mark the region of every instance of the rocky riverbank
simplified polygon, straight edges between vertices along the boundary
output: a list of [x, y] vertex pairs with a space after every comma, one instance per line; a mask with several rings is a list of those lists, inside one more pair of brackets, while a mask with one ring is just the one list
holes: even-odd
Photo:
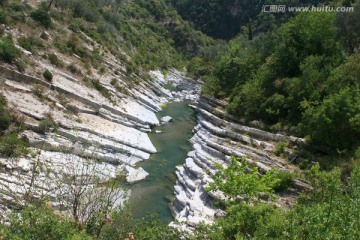
[[[296, 160], [297, 156], [292, 152], [300, 145], [304, 143], [304, 139], [268, 132], [252, 127], [246, 126], [240, 123], [233, 117], [227, 114], [223, 109], [226, 104], [222, 102], [207, 96], [202, 96], [194, 107], [198, 115], [198, 124], [194, 130], [194, 135], [190, 141], [194, 149], [189, 153], [184, 165], [178, 166], [176, 171], [177, 181], [175, 188], [175, 194], [174, 209], [177, 221], [186, 223], [191, 226], [195, 226], [202, 222], [209, 224], [213, 222], [215, 218], [222, 215], [223, 211], [215, 206], [214, 202], [222, 196], [217, 193], [206, 192], [205, 189], [211, 181], [217, 170], [213, 165], [218, 164], [225, 166], [230, 163], [230, 156], [245, 157], [248, 162], [257, 166], [261, 172], [276, 168], [285, 171], [293, 171], [295, 167], [289, 163]], [[284, 153], [286, 157], [282, 158], [275, 155], [276, 144], [280, 141], [285, 142], [288, 146]], [[292, 195], [284, 196], [278, 199], [278, 204], [283, 205], [290, 204]], [[301, 189], [308, 187], [306, 183], [304, 183], [299, 180], [294, 180], [293, 187]]]
[[[20, 206], [23, 202], [21, 197], [31, 192], [32, 198], [37, 199], [47, 197], [54, 207], [66, 204], [63, 195], [59, 201], [59, 192], [66, 192], [67, 185], [57, 183], [64, 176], [68, 177], [91, 174], [104, 183], [121, 174], [126, 174], [126, 180], [131, 183], [144, 179], [148, 174], [144, 169], [135, 167], [137, 163], [148, 159], [150, 155], [157, 152], [146, 133], [152, 131], [152, 127], [161, 124], [154, 113], [161, 110], [162, 104], [171, 101], [181, 101], [185, 99], [196, 99], [199, 94], [200, 86], [176, 92], [171, 92], [164, 88], [165, 84], [181, 85], [184, 80], [183, 76], [177, 71], [171, 71], [166, 78], [159, 72], [150, 72], [151, 79], [142, 81], [122, 93], [119, 89], [127, 88], [128, 82], [123, 80], [121, 76], [110, 75], [102, 77], [100, 83], [110, 95], [106, 96], [84, 82], [56, 69], [52, 69], [54, 77], [51, 83], [45, 81], [39, 78], [18, 72], [4, 65], [1, 70], [1, 80], [0, 84], [1, 92], [6, 98], [9, 106], [24, 122], [25, 129], [19, 136], [28, 143], [30, 151], [28, 155], [17, 158], [2, 158], [0, 174], [0, 203], [2, 211], [8, 211], [8, 207]], [[51, 121], [56, 125], [56, 129], [44, 132], [41, 126], [46, 121]], [[113, 198], [123, 199], [127, 197], [125, 192], [119, 191], [120, 195]], [[116, 84], [111, 83], [112, 79], [116, 79]]]

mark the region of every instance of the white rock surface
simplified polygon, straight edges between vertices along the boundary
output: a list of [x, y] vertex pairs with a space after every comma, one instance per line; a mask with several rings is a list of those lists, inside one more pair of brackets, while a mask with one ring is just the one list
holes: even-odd
[[100, 136], [106, 136], [110, 139], [114, 140], [114, 141], [122, 143], [131, 147], [135, 147], [146, 152], [151, 153], [155, 153], [156, 149], [151, 142], [147, 134], [135, 129], [111, 122], [107, 120], [97, 116], [83, 113], [79, 114], [79, 115], [82, 120], [82, 127], [88, 131], [96, 134]]
[[[4, 171], [0, 171], [0, 214], [7, 212], [7, 207], [23, 203], [18, 200], [26, 192], [30, 182], [33, 163], [39, 160], [43, 168], [39, 173], [34, 190], [38, 198], [44, 194], [52, 197], [54, 206], [61, 206], [60, 202], [55, 199], [59, 192], [55, 191], [57, 180], [63, 176], [68, 176], [81, 174], [81, 168], [89, 159], [97, 159], [101, 161], [97, 164], [91, 163], [88, 167], [93, 167], [101, 181], [105, 182], [114, 177], [121, 171], [125, 169], [127, 182], [135, 182], [145, 179], [148, 174], [144, 169], [135, 167], [138, 162], [149, 159], [150, 154], [157, 152], [147, 134], [153, 126], [160, 124], [154, 112], [161, 111], [160, 105], [172, 99], [172, 95], [167, 90], [163, 88], [161, 80], [152, 82], [142, 82], [130, 89], [127, 95], [119, 93], [109, 84], [111, 79], [102, 76], [101, 84], [108, 89], [111, 94], [112, 101], [106, 98], [99, 92], [89, 87], [80, 80], [44, 62], [36, 62], [44, 68], [48, 68], [55, 75], [51, 85], [42, 80], [15, 73], [18, 79], [12, 79], [11, 74], [5, 75], [1, 74], [6, 80], [0, 83], [0, 91], [6, 98], [10, 107], [24, 117], [25, 125], [28, 129], [19, 135], [33, 147], [34, 157], [28, 156], [14, 160], [10, 159], [0, 159], [0, 164]], [[43, 134], [35, 133], [41, 120], [53, 118], [58, 127], [56, 132]], [[164, 77], [158, 74], [159, 79], [166, 81]], [[127, 86], [120, 78], [120, 85]], [[62, 186], [64, 191], [68, 187]], [[6, 202], [6, 206], [1, 204]]]
[[197, 106], [193, 106], [198, 113], [198, 124], [194, 129], [194, 135], [190, 141], [193, 147], [192, 151], [188, 153], [188, 157], [183, 166], [178, 166], [176, 172], [177, 182], [174, 188], [175, 197], [174, 208], [176, 219], [180, 224], [171, 224], [181, 229], [185, 226], [189, 228], [196, 226], [202, 222], [210, 225], [216, 217], [223, 215], [223, 211], [216, 208], [214, 202], [218, 199], [223, 199], [226, 197], [220, 192], [206, 192], [205, 190], [218, 170], [213, 165], [219, 164], [225, 167], [230, 163], [230, 156], [245, 157], [249, 163], [257, 165], [261, 172], [265, 172], [273, 168], [281, 169], [285, 171], [291, 171], [293, 167], [286, 160], [278, 158], [274, 154], [274, 140], [281, 140], [289, 142], [289, 144], [301, 143], [303, 140], [271, 133], [249, 127], [244, 126], [227, 119], [220, 118], [221, 114], [213, 114], [217, 111], [216, 107], [217, 103], [205, 104], [201, 98]]
[[162, 124], [165, 124], [170, 122], [173, 121], [173, 118], [169, 116], [165, 116], [161, 118], [161, 119]]
[[126, 181], [129, 183], [134, 183], [143, 180], [149, 175], [143, 168], [139, 168], [137, 169], [127, 166], [126, 165], [125, 169], [127, 173]]

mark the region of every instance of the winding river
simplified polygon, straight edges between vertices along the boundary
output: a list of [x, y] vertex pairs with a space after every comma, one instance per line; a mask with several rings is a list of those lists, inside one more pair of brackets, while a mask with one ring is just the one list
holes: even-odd
[[196, 124], [196, 116], [194, 110], [189, 107], [190, 101], [178, 102], [169, 103], [156, 115], [159, 119], [164, 116], [172, 116], [173, 122], [155, 128], [154, 131], [161, 131], [161, 133], [150, 133], [149, 136], [152, 142], [159, 152], [152, 155], [149, 160], [138, 165], [144, 168], [150, 174], [146, 179], [131, 186], [131, 191], [130, 202], [133, 209], [133, 213], [136, 218], [141, 218], [152, 212], [157, 212], [160, 218], [166, 223], [170, 223], [173, 219], [170, 206], [174, 196], [174, 187], [176, 180], [175, 171], [175, 167], [184, 163], [188, 152], [192, 149], [189, 140], [192, 136], [192, 130]]

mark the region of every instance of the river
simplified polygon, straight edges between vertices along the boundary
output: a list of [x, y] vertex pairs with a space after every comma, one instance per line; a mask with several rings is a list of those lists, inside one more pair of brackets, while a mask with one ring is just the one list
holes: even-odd
[[131, 192], [130, 201], [133, 211], [134, 217], [139, 218], [143, 217], [148, 213], [153, 212], [157, 212], [161, 220], [166, 223], [170, 223], [173, 219], [172, 213], [169, 206], [174, 198], [174, 187], [176, 180], [175, 171], [175, 167], [184, 163], [188, 152], [192, 149], [189, 140], [192, 136], [192, 131], [196, 123], [196, 116], [194, 110], [189, 107], [190, 101], [169, 103], [156, 115], [159, 119], [164, 116], [172, 116], [173, 122], [154, 128], [162, 133], [150, 133], [149, 136], [152, 142], [158, 151], [158, 153], [152, 155], [148, 160], [137, 165], [144, 168], [150, 174], [146, 179], [131, 186]]

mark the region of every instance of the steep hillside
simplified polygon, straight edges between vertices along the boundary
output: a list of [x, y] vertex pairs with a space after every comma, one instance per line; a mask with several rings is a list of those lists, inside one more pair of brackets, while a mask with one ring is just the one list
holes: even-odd
[[358, 147], [359, 139], [357, 123], [359, 94], [357, 80], [359, 70], [358, 65], [358, 37], [360, 33], [359, 29], [353, 21], [360, 14], [360, 6], [358, 1], [354, 6], [354, 12], [346, 13], [322, 12], [302, 13], [292, 18], [277, 30], [263, 33], [252, 40], [248, 40], [245, 36], [240, 36], [231, 42], [229, 49], [216, 67], [213, 75], [204, 90], [219, 98], [227, 99], [229, 103], [227, 107], [228, 112], [248, 121], [259, 120], [266, 124], [272, 125], [275, 130], [293, 129], [293, 133], [309, 139], [317, 151], [328, 154], [345, 151], [354, 151]]
[[165, 0], [177, 9], [180, 15], [186, 20], [190, 21], [195, 28], [210, 36], [216, 38], [229, 40], [233, 38], [239, 33], [257, 33], [273, 29], [277, 26], [286, 21], [293, 13], [271, 14], [263, 13], [261, 12], [264, 5], [277, 5], [296, 6], [298, 7], [316, 5], [325, 1], [319, 0], [310, 0], [302, 1], [296, 0], [286, 1], [276, 0], [271, 2], [263, 0], [250, 1], [246, 0], [202, 0], [198, 1], [180, 0]]
[[[130, 183], [144, 179], [148, 174], [141, 168], [136, 168], [136, 162], [147, 160], [151, 154], [157, 152], [147, 134], [152, 127], [160, 124], [154, 113], [161, 110], [161, 105], [173, 99], [191, 98], [196, 92], [185, 94], [186, 91], [176, 97], [162, 86], [171, 80], [182, 81], [182, 76], [177, 72], [170, 72], [165, 80], [159, 72], [151, 73], [147, 71], [154, 68], [166, 71], [171, 67], [182, 67], [190, 56], [197, 55], [197, 49], [215, 42], [192, 29], [174, 13], [166, 13], [166, 6], [162, 5], [157, 9], [143, 1], [128, 3], [108, 3], [104, 1], [90, 1], [85, 4], [81, 1], [55, 1], [52, 5], [40, 4], [36, 1], [32, 1], [27, 4], [17, 1], [3, 1], [1, 11], [1, 35], [0, 44], [1, 132], [0, 136], [1, 172], [1, 208], [5, 213], [11, 208], [20, 208], [28, 201], [41, 201], [46, 198], [55, 209], [73, 216], [82, 223], [89, 217], [90, 209], [83, 210], [70, 210], [76, 202], [99, 201], [91, 204], [91, 210], [98, 208], [107, 202], [99, 200], [107, 195], [114, 208], [126, 198], [126, 193], [120, 188], [97, 188], [96, 184], [106, 184], [110, 181], [120, 185], [122, 176]], [[168, 30], [167, 24], [172, 24], [171, 29], [179, 31], [176, 37]], [[153, 18], [157, 11], [162, 14], [159, 19]], [[193, 38], [182, 38], [180, 32]], [[84, 194], [93, 196], [84, 200]], [[80, 199], [73, 202], [75, 196]], [[166, 18], [172, 20], [165, 23]], [[119, 14], [116, 9], [122, 9]]]
[[[270, 14], [260, 13], [260, 8], [269, 1], [205, 1], [139, 0], [125, 1], [103, 0], [28, 0], [1, 0], [0, 13], [0, 239], [160, 239], [359, 239], [360, 151], [359, 29], [359, 0], [354, 5], [353, 11], [344, 13], [326, 12]], [[168, 226], [153, 214], [145, 216], [146, 209], [160, 201], [169, 221], [173, 217], [175, 221]], [[137, 197], [141, 199], [132, 206], [129, 188], [139, 185]], [[319, 2], [294, 0], [286, 3], [301, 6]], [[329, 2], [333, 6], [351, 5], [353, 1]], [[160, 116], [159, 110], [174, 107], [179, 108]], [[185, 156], [177, 168], [173, 155]], [[141, 218], [135, 218], [131, 208], [138, 208]], [[227, 39], [237, 36], [228, 43], [206, 36]], [[168, 145], [177, 150], [162, 151]], [[157, 145], [154, 136], [162, 136]], [[183, 116], [184, 109], [189, 111], [188, 117]], [[149, 194], [157, 197], [149, 201]], [[141, 186], [138, 181], [149, 183]], [[283, 4], [283, 0], [271, 4]]]

